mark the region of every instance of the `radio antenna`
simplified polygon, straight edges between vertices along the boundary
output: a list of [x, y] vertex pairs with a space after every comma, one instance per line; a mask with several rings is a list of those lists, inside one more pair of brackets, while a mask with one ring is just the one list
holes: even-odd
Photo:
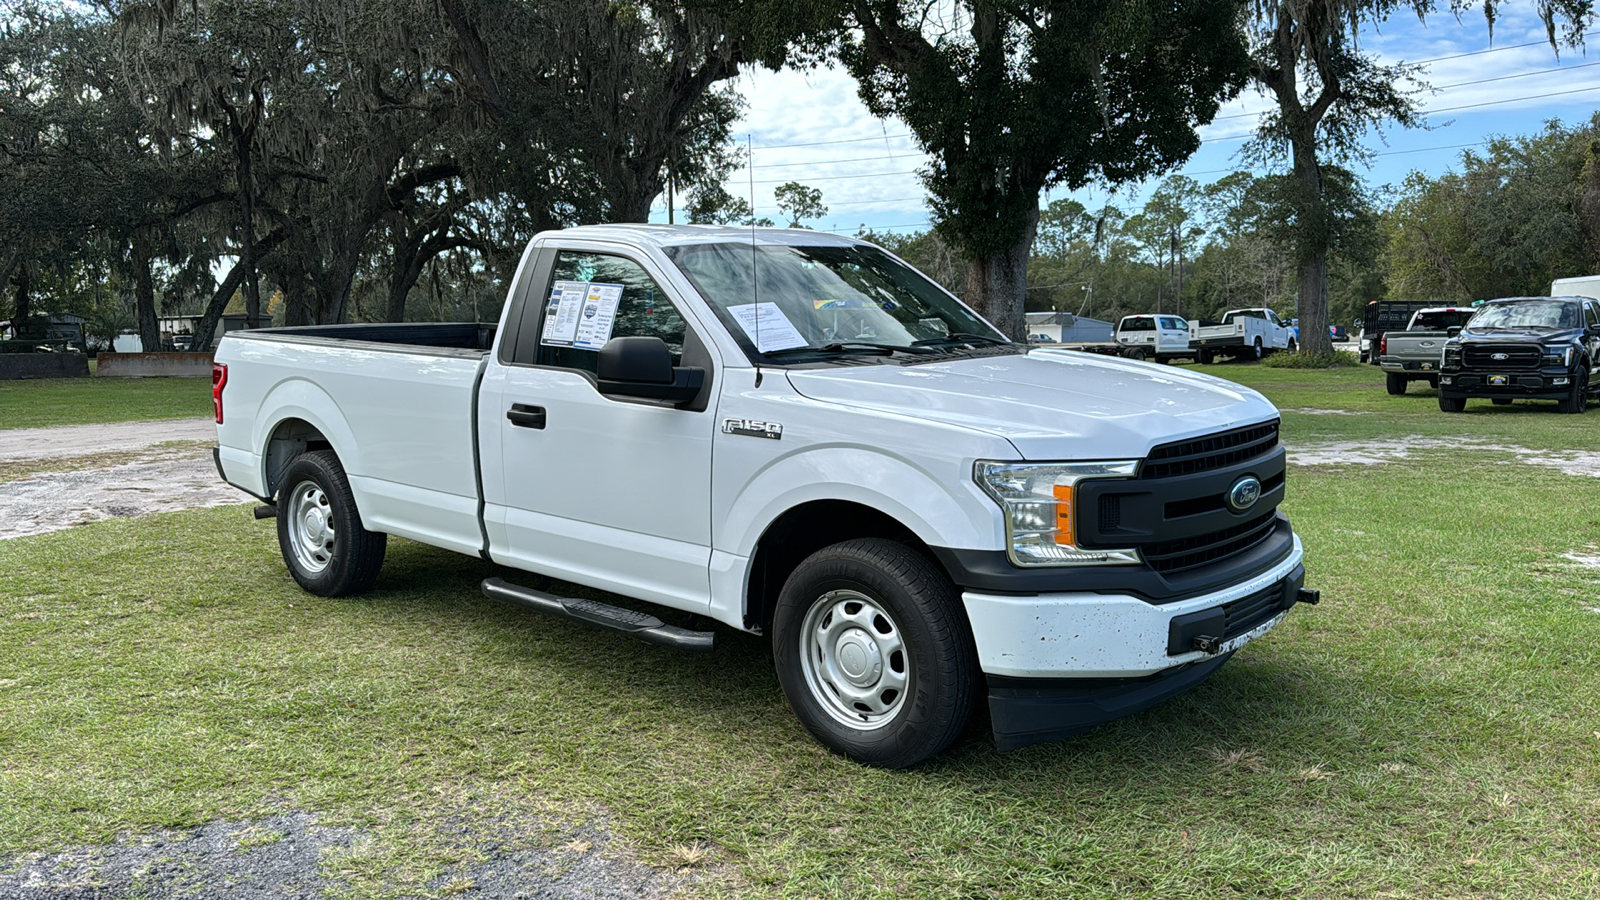
[[756, 269], [759, 257], [757, 248], [754, 181], [753, 174], [753, 147], [751, 135], [747, 132], [747, 170], [749, 178], [750, 216], [750, 243], [752, 254], [752, 291], [753, 311], [755, 322], [755, 338], [757, 353], [755, 364], [755, 387], [760, 388], [763, 377], [759, 359], [764, 352], [761, 344], [760, 333], [760, 322], [761, 318], [759, 296], [758, 279]]

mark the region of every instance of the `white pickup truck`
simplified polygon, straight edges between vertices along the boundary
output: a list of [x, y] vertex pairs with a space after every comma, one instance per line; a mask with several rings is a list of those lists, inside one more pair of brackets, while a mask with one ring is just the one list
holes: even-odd
[[[333, 597], [373, 587], [391, 534], [703, 617], [744, 632], [772, 635], [777, 676], [795, 713], [822, 744], [863, 762], [894, 768], [922, 761], [956, 738], [985, 689], [1000, 749], [1059, 738], [1149, 706], [1205, 680], [1241, 646], [1275, 627], [1297, 601], [1308, 602], [1300, 544], [1280, 510], [1286, 469], [1276, 409], [1256, 392], [1218, 379], [1111, 358], [1015, 344], [928, 279], [873, 245], [808, 231], [614, 225], [542, 233], [527, 247], [497, 325], [353, 325], [229, 332], [215, 354], [214, 391], [221, 477], [267, 503], [289, 572], [307, 591]], [[711, 650], [716, 633], [666, 624], [652, 613], [534, 590], [492, 577], [482, 587], [490, 596], [688, 650]]]
[[1124, 357], [1139, 360], [1152, 359], [1158, 362], [1169, 362], [1174, 359], [1196, 357], [1192, 348], [1189, 323], [1181, 317], [1170, 315], [1131, 315], [1123, 318], [1118, 324], [1115, 334], [1115, 340]]
[[1293, 328], [1281, 320], [1273, 310], [1264, 308], [1230, 310], [1224, 314], [1219, 324], [1207, 325], [1191, 321], [1191, 342], [1200, 363], [1209, 364], [1219, 355], [1256, 360], [1273, 351], [1282, 350], [1293, 352], [1296, 348]]

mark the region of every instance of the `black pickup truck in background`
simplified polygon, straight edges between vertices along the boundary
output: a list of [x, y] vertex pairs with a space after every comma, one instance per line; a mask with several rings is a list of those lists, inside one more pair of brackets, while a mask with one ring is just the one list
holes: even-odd
[[1600, 301], [1578, 297], [1524, 297], [1485, 302], [1469, 322], [1445, 345], [1439, 379], [1438, 395], [1441, 412], [1461, 412], [1468, 398], [1487, 398], [1498, 404], [1508, 404], [1516, 399], [1554, 399], [1563, 413], [1583, 413], [1592, 390], [1591, 377], [1595, 360], [1600, 357]]

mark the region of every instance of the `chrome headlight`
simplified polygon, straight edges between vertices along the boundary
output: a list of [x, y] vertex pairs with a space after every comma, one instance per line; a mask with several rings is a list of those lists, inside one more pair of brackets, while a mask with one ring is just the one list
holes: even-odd
[[1001, 506], [1006, 519], [1009, 558], [1018, 566], [1116, 565], [1140, 563], [1136, 550], [1090, 550], [1077, 547], [1074, 494], [1077, 484], [1085, 479], [1131, 477], [1137, 472], [1138, 460], [1073, 463], [1010, 463], [979, 460], [975, 465], [975, 481]]

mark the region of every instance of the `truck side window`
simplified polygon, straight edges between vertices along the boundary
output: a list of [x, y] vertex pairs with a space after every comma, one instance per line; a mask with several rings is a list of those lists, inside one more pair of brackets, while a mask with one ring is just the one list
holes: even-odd
[[[681, 364], [687, 324], [667, 296], [640, 265], [623, 257], [606, 254], [576, 251], [562, 251], [557, 254], [550, 281], [536, 300], [545, 305], [538, 332], [537, 353], [533, 360], [537, 365], [576, 369], [594, 373], [597, 367], [598, 347], [580, 347], [552, 341], [545, 332], [545, 321], [554, 309], [551, 299], [557, 284], [598, 286], [603, 290], [614, 290], [620, 285], [620, 295], [609, 337], [652, 336], [661, 338], [671, 352], [674, 366]], [[528, 362], [531, 355], [518, 348], [519, 362]]]
[[1585, 303], [1585, 309], [1587, 325], [1591, 327], [1600, 326], [1600, 314], [1597, 314], [1596, 308], [1593, 303]]

